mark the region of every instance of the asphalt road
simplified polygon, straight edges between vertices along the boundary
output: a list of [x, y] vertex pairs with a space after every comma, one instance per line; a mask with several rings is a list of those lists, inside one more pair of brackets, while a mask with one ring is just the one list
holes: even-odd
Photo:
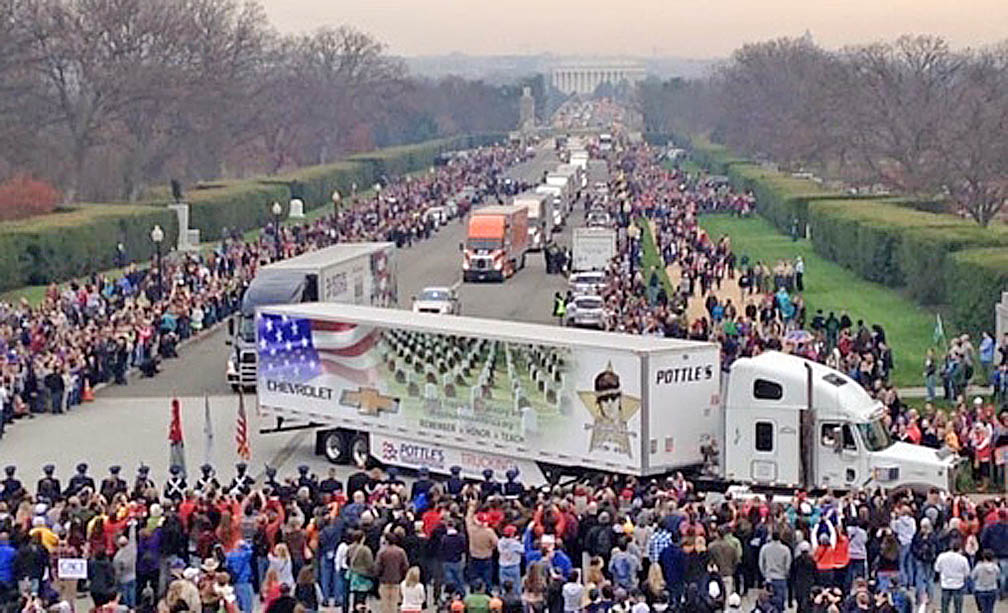
[[[141, 460], [151, 466], [153, 478], [161, 484], [168, 466], [167, 439], [170, 397], [180, 398], [187, 463], [191, 474], [206, 459], [219, 468], [222, 477], [230, 478], [235, 457], [234, 427], [237, 398], [223, 380], [227, 351], [225, 326], [219, 327], [182, 347], [179, 358], [165, 362], [161, 373], [153, 379], [130, 378], [126, 386], [109, 386], [99, 391], [96, 400], [61, 416], [42, 415], [15, 423], [0, 442], [0, 456], [21, 467], [21, 478], [34, 484], [46, 462], [56, 464], [58, 477], [68, 478], [79, 461], [88, 461], [96, 478], [104, 476], [109, 465], [122, 464], [125, 477], [131, 478]], [[563, 276], [545, 274], [544, 259], [538, 254], [528, 255], [526, 268], [504, 283], [461, 284], [459, 293], [465, 315], [551, 324], [552, 295], [567, 286]], [[428, 285], [452, 285], [461, 277], [459, 243], [464, 240], [465, 224], [452, 221], [433, 238], [397, 252], [402, 307], [410, 308], [410, 297]], [[307, 464], [320, 475], [330, 467], [326, 461], [314, 455], [312, 431], [259, 434], [259, 428], [271, 426], [257, 417], [255, 395], [245, 395], [250, 425], [253, 470], [260, 474], [265, 465], [276, 466], [281, 474], [292, 473], [297, 465]], [[533, 160], [512, 168], [509, 175], [533, 182], [558, 163], [552, 151], [543, 148]], [[571, 226], [579, 223], [584, 216], [576, 210], [564, 231], [555, 236], [561, 245], [571, 245]], [[206, 451], [204, 396], [209, 400], [211, 430], [215, 433], [211, 450]], [[605, 177], [604, 164], [590, 167], [591, 182]], [[342, 466], [337, 473], [343, 478], [349, 470]]]

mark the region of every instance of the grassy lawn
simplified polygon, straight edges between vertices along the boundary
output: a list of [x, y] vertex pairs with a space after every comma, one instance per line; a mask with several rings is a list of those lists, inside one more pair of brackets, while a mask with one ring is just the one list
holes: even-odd
[[862, 279], [853, 272], [822, 258], [814, 252], [811, 242], [806, 240], [793, 241], [787, 236], [781, 234], [764, 219], [757, 217], [742, 219], [718, 214], [701, 218], [701, 224], [714, 239], [725, 234], [730, 235], [734, 250], [740, 260], [745, 255], [752, 261], [774, 262], [784, 258], [792, 259], [801, 254], [805, 264], [805, 298], [807, 302], [809, 322], [817, 309], [823, 309], [825, 316], [832, 310], [839, 316], [841, 311], [846, 310], [854, 322], [862, 318], [867, 325], [878, 323], [885, 329], [887, 340], [892, 344], [895, 366], [893, 378], [898, 387], [922, 387], [921, 367], [926, 349], [932, 345], [932, 337], [935, 321], [935, 313], [927, 310], [892, 289]]

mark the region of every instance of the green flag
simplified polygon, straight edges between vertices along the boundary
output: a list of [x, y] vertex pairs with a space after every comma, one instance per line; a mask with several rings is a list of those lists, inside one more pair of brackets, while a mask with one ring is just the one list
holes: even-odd
[[936, 314], [936, 322], [933, 333], [933, 343], [936, 345], [945, 343], [945, 335], [942, 320], [940, 314]]

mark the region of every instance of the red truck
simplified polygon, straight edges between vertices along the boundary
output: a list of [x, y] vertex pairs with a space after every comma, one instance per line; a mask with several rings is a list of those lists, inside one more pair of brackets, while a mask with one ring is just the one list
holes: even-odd
[[488, 206], [472, 211], [469, 220], [467, 240], [461, 247], [463, 254], [462, 268], [464, 282], [491, 279], [503, 281], [525, 266], [525, 257], [528, 246], [528, 220], [526, 206]]

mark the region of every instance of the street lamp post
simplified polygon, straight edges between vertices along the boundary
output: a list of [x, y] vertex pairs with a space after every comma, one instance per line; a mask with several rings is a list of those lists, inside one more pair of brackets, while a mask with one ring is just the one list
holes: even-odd
[[161, 254], [161, 245], [164, 238], [164, 233], [160, 225], [156, 224], [152, 229], [150, 235], [151, 239], [155, 246], [156, 254], [157, 280], [157, 290], [156, 297], [159, 302], [162, 299], [163, 291], [163, 274]]
[[334, 221], [338, 213], [339, 206], [342, 198], [340, 191], [339, 190], [334, 190], [331, 196], [334, 208]]
[[280, 259], [280, 217], [282, 213], [282, 208], [279, 202], [275, 201], [272, 205], [272, 209], [271, 209], [274, 219], [274, 229], [275, 255], [276, 259]]

